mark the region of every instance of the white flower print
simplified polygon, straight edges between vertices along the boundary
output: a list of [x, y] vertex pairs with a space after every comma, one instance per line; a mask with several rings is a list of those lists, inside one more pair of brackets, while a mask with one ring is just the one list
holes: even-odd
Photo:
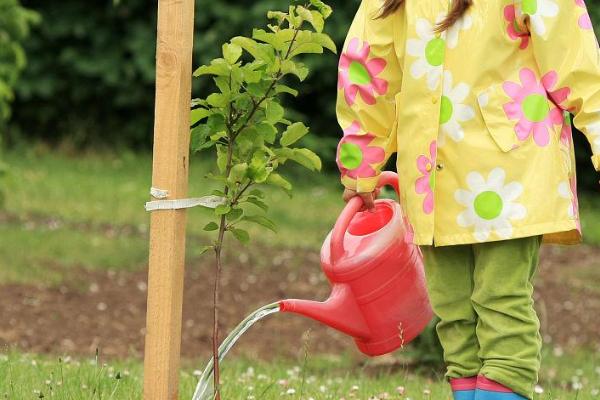
[[496, 167], [489, 174], [487, 180], [478, 172], [473, 171], [468, 174], [466, 180], [470, 190], [460, 189], [455, 191], [455, 200], [467, 209], [457, 216], [457, 223], [462, 227], [474, 227], [474, 236], [477, 241], [482, 242], [486, 241], [492, 232], [502, 239], [509, 239], [513, 233], [511, 221], [523, 219], [527, 213], [526, 207], [514, 201], [523, 193], [523, 185], [516, 181], [504, 184], [506, 174], [502, 168]]
[[[418, 58], [411, 64], [411, 76], [416, 79], [420, 79], [426, 75], [427, 84], [430, 90], [437, 89], [441, 79], [442, 69], [442, 65], [444, 61], [446, 45], [445, 34], [440, 35], [434, 34], [434, 26], [427, 19], [421, 18], [416, 20], [416, 31], [419, 38], [407, 40], [407, 53], [412, 56]], [[444, 18], [441, 16], [435, 23], [439, 22]]]
[[453, 79], [451, 71], [444, 71], [443, 92], [441, 100], [440, 121], [441, 128], [440, 135], [438, 142], [439, 147], [445, 144], [446, 136], [449, 136], [456, 142], [462, 141], [464, 137], [464, 131], [460, 123], [473, 119], [475, 115], [473, 108], [464, 104], [465, 99], [467, 98], [470, 92], [470, 87], [465, 83], [460, 83], [453, 87]]
[[567, 181], [561, 181], [558, 187], [558, 193], [560, 197], [566, 199], [570, 201], [567, 210], [567, 215], [571, 218], [575, 218], [576, 213], [575, 198], [572, 192], [570, 183]]
[[592, 145], [592, 149], [594, 153], [599, 153], [600, 151], [600, 120], [591, 124], [586, 127], [587, 134], [589, 135], [591, 144]]
[[516, 3], [519, 4], [523, 13], [529, 16], [530, 23], [535, 33], [539, 35], [544, 35], [546, 32], [545, 18], [558, 16], [559, 11], [559, 7], [555, 0], [517, 0]]
[[473, 24], [473, 20], [470, 14], [467, 13], [451, 26], [448, 30], [446, 35], [446, 39], [448, 48], [455, 48], [458, 44], [459, 35], [461, 30], [467, 30], [471, 28]]

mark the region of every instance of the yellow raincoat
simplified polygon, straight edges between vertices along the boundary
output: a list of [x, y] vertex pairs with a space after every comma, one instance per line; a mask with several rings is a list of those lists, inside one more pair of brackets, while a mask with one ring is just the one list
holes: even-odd
[[343, 186], [362, 192], [372, 192], [382, 167], [393, 152], [397, 152], [397, 167], [400, 183], [400, 202], [412, 227], [414, 243], [444, 245], [484, 242], [542, 234], [546, 243], [574, 244], [581, 241], [570, 116], [574, 114], [574, 123], [587, 137], [592, 146], [594, 168], [600, 170], [600, 50], [583, 0], [478, 0], [452, 28], [438, 36], [432, 30], [448, 11], [448, 0], [408, 0], [398, 11], [384, 19], [375, 19], [383, 2], [379, 0], [363, 0], [350, 27], [339, 62], [338, 81], [337, 117], [344, 134], [338, 145], [337, 160]]

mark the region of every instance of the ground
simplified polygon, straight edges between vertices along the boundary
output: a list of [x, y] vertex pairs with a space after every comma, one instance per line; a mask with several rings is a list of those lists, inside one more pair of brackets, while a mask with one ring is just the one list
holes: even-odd
[[[3, 369], [21, 371], [10, 375], [12, 386], [0, 386], [0, 394], [18, 390], [20, 377], [31, 375], [39, 385], [30, 386], [49, 394], [48, 380], [54, 383], [55, 393], [73, 385], [64, 382], [57, 386], [57, 371], [78, 371], [74, 390], [84, 391], [95, 386], [105, 391], [103, 398], [137, 398], [145, 318], [148, 217], [141, 207], [148, 197], [150, 157], [128, 154], [70, 158], [40, 150], [7, 154], [11, 169], [7, 182], [7, 205], [0, 213], [0, 314], [0, 345], [7, 349], [5, 358], [0, 360], [0, 375]], [[353, 385], [358, 385], [354, 398], [362, 398], [386, 391], [396, 395], [397, 386], [403, 386], [411, 398], [441, 398], [448, 395], [440, 380], [439, 369], [428, 367], [416, 375], [414, 352], [397, 352], [394, 356], [367, 362], [354, 348], [351, 338], [294, 315], [275, 315], [255, 326], [233, 350], [226, 382], [245, 377], [244, 392], [232, 392], [232, 398], [246, 398], [248, 385], [260, 390], [270, 387], [264, 398], [278, 398], [280, 392], [296, 391], [289, 396], [299, 396], [303, 375], [307, 393], [317, 399], [348, 397]], [[325, 299], [330, 289], [319, 268], [318, 248], [341, 208], [337, 187], [331, 178], [316, 177], [302, 180], [293, 199], [280, 192], [269, 192], [275, 199], [271, 212], [280, 227], [278, 234], [253, 230], [254, 244], [246, 248], [230, 241], [223, 276], [223, 325], [225, 332], [258, 306], [287, 297]], [[546, 359], [542, 382], [546, 399], [551, 386], [571, 391], [584, 384], [579, 399], [598, 398], [600, 375], [599, 335], [600, 291], [600, 211], [585, 196], [582, 201], [586, 244], [578, 246], [543, 246], [536, 299], [546, 344]], [[208, 215], [199, 209], [189, 212], [188, 256], [184, 304], [183, 352], [185, 363], [182, 393], [189, 393], [195, 377], [190, 373], [209, 355], [212, 260], [209, 253], [199, 257], [197, 249], [209, 240], [202, 230]], [[191, 195], [206, 194], [201, 178], [203, 164], [195, 163], [192, 172]], [[102, 361], [86, 362], [99, 349]], [[130, 372], [116, 381], [116, 369]], [[101, 367], [105, 361], [113, 365], [112, 379], [108, 368]], [[248, 367], [256, 367], [255, 378], [249, 376]], [[257, 379], [260, 369], [267, 379]], [[57, 362], [57, 355], [63, 355], [63, 362]], [[277, 381], [287, 378], [288, 386]]]

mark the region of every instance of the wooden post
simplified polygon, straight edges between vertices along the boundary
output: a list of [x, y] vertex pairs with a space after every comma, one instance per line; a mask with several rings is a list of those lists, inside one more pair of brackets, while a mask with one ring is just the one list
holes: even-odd
[[[186, 198], [188, 189], [189, 119], [191, 93], [192, 53], [194, 22], [194, 0], [159, 0], [156, 63], [156, 88], [152, 187], [168, 190], [168, 199]], [[184, 270], [185, 248], [186, 210], [172, 211], [153, 211], [151, 215], [147, 315], [144, 373], [144, 400], [173, 400], [178, 398]]]

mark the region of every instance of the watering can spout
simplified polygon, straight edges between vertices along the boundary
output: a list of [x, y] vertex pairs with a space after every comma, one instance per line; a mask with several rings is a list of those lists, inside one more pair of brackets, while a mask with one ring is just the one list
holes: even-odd
[[356, 338], [365, 338], [369, 337], [370, 333], [368, 326], [354, 297], [349, 286], [344, 284], [334, 285], [331, 295], [325, 302], [291, 299], [280, 301], [280, 311], [299, 314], [322, 323]]

